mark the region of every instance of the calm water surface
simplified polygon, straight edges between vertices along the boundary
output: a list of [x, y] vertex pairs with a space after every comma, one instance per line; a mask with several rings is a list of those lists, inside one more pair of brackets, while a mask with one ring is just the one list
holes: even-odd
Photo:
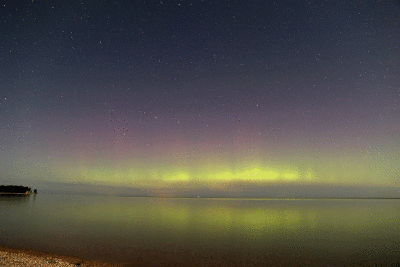
[[130, 262], [146, 255], [150, 257], [190, 257], [194, 259], [215, 260], [241, 262], [245, 265], [265, 261], [273, 254], [306, 259], [322, 259], [332, 262], [341, 262], [349, 259], [360, 261], [377, 261], [383, 258], [397, 260], [400, 256], [400, 200], [299, 200], [289, 199], [283, 200], [261, 199], [179, 199], [52, 195], [40, 194], [36, 196], [22, 197], [0, 197], [0, 244], [21, 248], [26, 248], [118, 263]]

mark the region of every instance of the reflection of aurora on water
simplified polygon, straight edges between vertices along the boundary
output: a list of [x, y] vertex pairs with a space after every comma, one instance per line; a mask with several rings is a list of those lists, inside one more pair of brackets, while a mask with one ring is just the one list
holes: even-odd
[[297, 257], [305, 256], [315, 258], [328, 256], [334, 262], [356, 254], [358, 263], [363, 259], [378, 260], [383, 255], [395, 256], [397, 252], [391, 249], [399, 236], [398, 219], [398, 200], [334, 199], [228, 199], [125, 197], [39, 194], [31, 205], [18, 205], [0, 200], [0, 205], [4, 214], [4, 224], [0, 225], [5, 244], [10, 246], [15, 245], [48, 251], [59, 252], [66, 249], [77, 256], [98, 259], [102, 257], [106, 260], [121, 262], [129, 260], [143, 248], [164, 251], [173, 251], [180, 256], [188, 253], [200, 257], [208, 257], [209, 253], [216, 253], [221, 256], [228, 252], [239, 257], [255, 257], [261, 260], [269, 253], [277, 253], [284, 252]]

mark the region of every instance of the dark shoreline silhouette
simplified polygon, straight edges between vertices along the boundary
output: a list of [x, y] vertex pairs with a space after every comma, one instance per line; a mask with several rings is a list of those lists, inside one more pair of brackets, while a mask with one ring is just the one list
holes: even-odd
[[[1, 185], [0, 188], [0, 195], [27, 195], [32, 194], [32, 191], [30, 187], [28, 187], [20, 185], [21, 186], [13, 185]], [[35, 188], [34, 193], [35, 194], [37, 194], [37, 190]]]

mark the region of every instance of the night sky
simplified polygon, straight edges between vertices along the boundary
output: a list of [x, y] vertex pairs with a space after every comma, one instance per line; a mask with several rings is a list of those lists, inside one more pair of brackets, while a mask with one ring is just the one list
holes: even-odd
[[400, 2], [387, 0], [377, 1], [312, 1], [207, 1], [85, 1], [7, 1], [1, 5], [0, 78], [0, 184], [13, 184], [17, 181], [33, 187], [38, 183], [51, 182], [113, 186], [144, 190], [148, 195], [177, 196], [215, 191], [217, 195], [252, 196], [252, 188], [262, 195], [263, 189], [279, 186], [283, 196], [288, 196], [283, 188], [290, 188], [291, 192], [304, 192], [338, 186], [400, 189]]

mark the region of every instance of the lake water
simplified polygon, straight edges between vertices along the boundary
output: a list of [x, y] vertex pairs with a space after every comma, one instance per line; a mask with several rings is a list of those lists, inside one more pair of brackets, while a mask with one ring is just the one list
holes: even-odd
[[194, 265], [213, 265], [264, 266], [268, 262], [274, 261], [285, 266], [285, 262], [307, 265], [314, 263], [340, 264], [355, 263], [398, 262], [400, 255], [400, 200], [302, 199], [198, 199], [148, 198], [40, 194], [27, 197], [0, 197], [0, 245], [37, 250], [117, 263], [133, 263], [145, 266], [169, 266], [190, 263]]

